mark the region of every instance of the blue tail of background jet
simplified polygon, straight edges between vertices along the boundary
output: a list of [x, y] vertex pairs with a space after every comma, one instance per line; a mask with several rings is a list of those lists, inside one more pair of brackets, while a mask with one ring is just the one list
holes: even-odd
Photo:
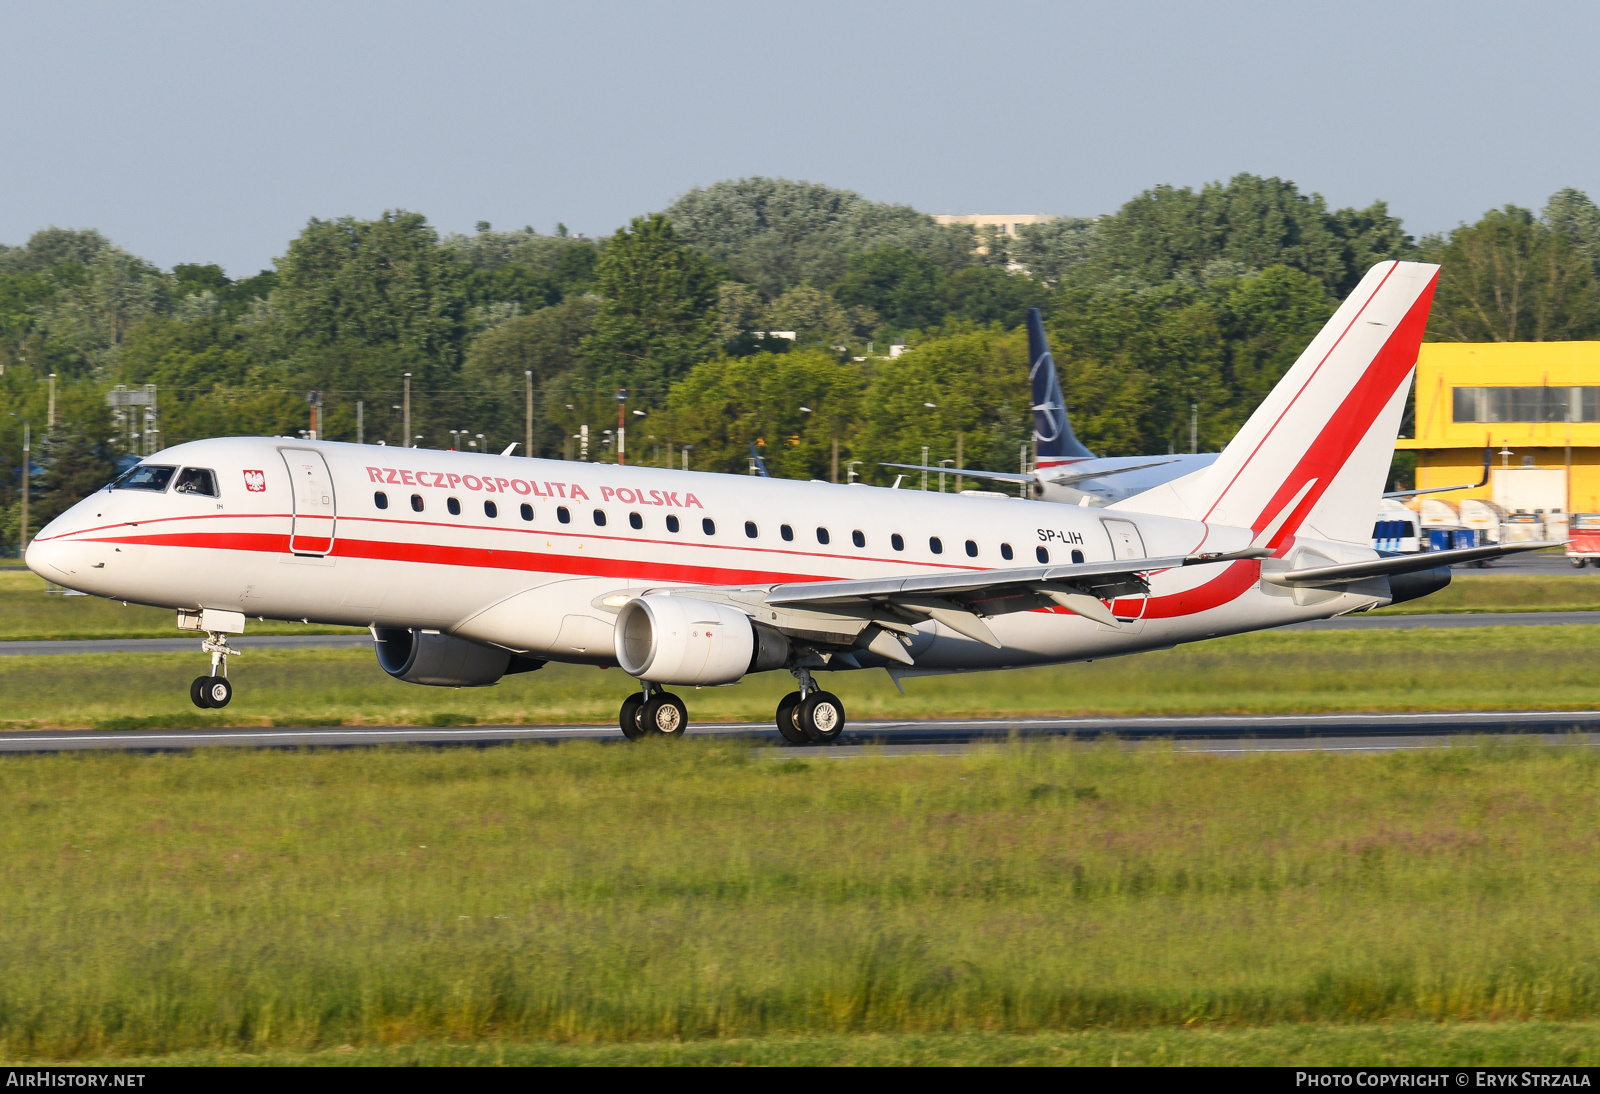
[[1029, 342], [1034, 432], [1037, 449], [1037, 465], [1041, 468], [1082, 459], [1092, 458], [1094, 454], [1078, 441], [1072, 429], [1039, 309], [1028, 308], [1026, 320]]

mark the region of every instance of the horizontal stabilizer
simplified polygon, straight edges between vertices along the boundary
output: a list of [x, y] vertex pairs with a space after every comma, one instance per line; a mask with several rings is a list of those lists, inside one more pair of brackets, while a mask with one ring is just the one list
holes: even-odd
[[1350, 583], [1371, 577], [1396, 575], [1552, 547], [1561, 545], [1556, 541], [1505, 544], [1379, 558], [1370, 561], [1279, 572], [1263, 572], [1262, 579], [1268, 583], [1291, 587], [1323, 587]]

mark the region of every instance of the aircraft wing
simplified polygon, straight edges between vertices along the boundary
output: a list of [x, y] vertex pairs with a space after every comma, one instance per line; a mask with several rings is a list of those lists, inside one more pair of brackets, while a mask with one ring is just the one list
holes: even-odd
[[[1057, 565], [916, 575], [904, 577], [791, 583], [775, 586], [765, 593], [761, 603], [768, 608], [861, 618], [889, 632], [910, 633], [913, 624], [932, 618], [969, 637], [995, 647], [999, 645], [983, 618], [1055, 605], [1113, 627], [1120, 625], [1103, 601], [1149, 591], [1145, 575], [1160, 570], [1268, 556], [1266, 549], [1251, 548], [1233, 553], [1120, 560], [1103, 563]], [[909, 663], [896, 643], [886, 637], [884, 643], [870, 642], [867, 648]]]
[[1038, 478], [1032, 474], [1005, 473], [948, 467], [935, 467], [897, 463], [880, 462], [879, 466], [934, 473], [942, 473], [973, 478], [980, 478], [1008, 482], [1028, 484], [1037, 482]]
[[880, 466], [935, 473], [943, 473], [1015, 483], [1032, 483], [1041, 481], [1060, 486], [1069, 486], [1083, 481], [1113, 477], [1117, 475], [1174, 463], [1175, 459], [1161, 459], [1153, 461], [1121, 467], [1077, 473], [1065, 471], [1059, 474], [1041, 473], [1026, 474], [993, 472], [978, 470], [884, 462], [880, 462]]

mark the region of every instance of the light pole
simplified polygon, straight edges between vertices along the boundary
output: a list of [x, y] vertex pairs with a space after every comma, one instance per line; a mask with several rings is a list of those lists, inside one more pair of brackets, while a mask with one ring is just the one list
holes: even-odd
[[922, 467], [921, 476], [921, 490], [926, 491], [928, 484], [928, 473], [927, 469], [930, 449], [930, 447], [925, 445], [921, 449], [921, 455], [920, 466]]
[[625, 424], [626, 404], [628, 393], [626, 388], [616, 390], [616, 397], [618, 408], [618, 421], [616, 433], [616, 462], [620, 466], [625, 464]]
[[947, 458], [939, 461], [939, 492], [945, 492], [945, 470], [946, 465], [954, 463], [955, 461]]
[[452, 452], [458, 449], [460, 435], [463, 435], [463, 431], [455, 429], [448, 430], [452, 438], [451, 448]]
[[689, 471], [689, 456], [690, 450], [695, 446], [691, 445], [681, 445], [682, 463], [682, 470]]
[[485, 434], [478, 433], [474, 435], [476, 439], [476, 445], [481, 452], [487, 451]]
[[847, 462], [847, 483], [853, 483], [857, 481], [858, 473], [855, 469], [855, 466], [865, 461], [859, 459], [854, 459]]
[[53, 431], [56, 418], [55, 410], [56, 402], [55, 394], [56, 382], [56, 374], [52, 372], [48, 376], [48, 394], [47, 431]]
[[[411, 373], [407, 371], [404, 375], [403, 420], [404, 436], [408, 438], [412, 437], [411, 428]], [[406, 447], [414, 447], [408, 443]]]
[[533, 407], [532, 403], [533, 395], [532, 374], [531, 370], [525, 370], [525, 441], [524, 456], [533, 457]]
[[357, 445], [364, 444], [364, 402], [358, 399], [356, 408], [357, 412]]

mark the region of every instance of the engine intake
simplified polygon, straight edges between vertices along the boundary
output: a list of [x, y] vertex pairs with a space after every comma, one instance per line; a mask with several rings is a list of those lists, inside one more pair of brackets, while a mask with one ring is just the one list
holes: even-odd
[[477, 687], [493, 685], [505, 674], [530, 671], [543, 667], [543, 661], [513, 654], [504, 649], [481, 645], [435, 631], [412, 628], [377, 628], [375, 650], [380, 667], [392, 677], [413, 684], [448, 687]]
[[749, 617], [735, 608], [691, 597], [651, 594], [628, 601], [620, 610], [615, 628], [615, 651], [619, 665], [632, 676], [654, 683], [690, 685], [714, 685], [734, 682], [747, 673], [781, 667], [789, 657], [788, 642], [780, 633], [754, 625]]

